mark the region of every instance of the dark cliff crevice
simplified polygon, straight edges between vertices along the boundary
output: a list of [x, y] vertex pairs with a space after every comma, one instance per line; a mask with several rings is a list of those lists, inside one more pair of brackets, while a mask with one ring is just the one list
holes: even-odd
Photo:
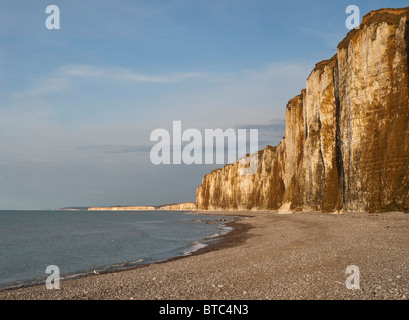
[[339, 196], [338, 203], [338, 209], [342, 209], [345, 205], [345, 175], [343, 158], [342, 153], [341, 125], [341, 108], [339, 88], [339, 68], [338, 61], [336, 61], [333, 74], [334, 88], [335, 108], [336, 142], [335, 146], [336, 150], [335, 156], [336, 156], [335, 162], [336, 162], [338, 177], [338, 192]]
[[[322, 171], [323, 171], [322, 175], [323, 179], [322, 194], [326, 195], [327, 189], [327, 172], [324, 159], [323, 152], [322, 133], [321, 135], [322, 124], [320, 116], [318, 118], [318, 125], [320, 134], [319, 141], [319, 155], [322, 167]], [[320, 202], [320, 209], [325, 208], [325, 201], [326, 201], [325, 197], [323, 197]]]
[[[406, 62], [407, 72], [408, 78], [409, 76], [409, 19], [407, 19], [405, 25], [405, 33], [404, 37], [406, 53]], [[409, 89], [409, 80], [408, 82], [408, 91]]]

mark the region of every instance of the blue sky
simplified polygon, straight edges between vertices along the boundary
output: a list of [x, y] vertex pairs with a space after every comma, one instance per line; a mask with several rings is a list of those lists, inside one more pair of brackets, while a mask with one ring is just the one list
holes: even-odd
[[[260, 128], [260, 149], [268, 144], [276, 145], [284, 134], [285, 103], [305, 88], [305, 81], [315, 64], [334, 55], [337, 45], [348, 32], [345, 26], [347, 5], [353, 4], [359, 7], [362, 15], [379, 8], [407, 6], [406, 1], [346, 1], [200, 0], [100, 1], [82, 0], [58, 1], [0, 0], [0, 209], [58, 208], [66, 206], [124, 205], [160, 204], [195, 200], [195, 191], [203, 176], [218, 165], [171, 165], [155, 166], [150, 162], [149, 153], [153, 143], [149, 141], [150, 133], [157, 128], [171, 129], [173, 121], [181, 120], [183, 129]], [[45, 26], [47, 5], [56, 5], [60, 8], [61, 30], [48, 30]]]

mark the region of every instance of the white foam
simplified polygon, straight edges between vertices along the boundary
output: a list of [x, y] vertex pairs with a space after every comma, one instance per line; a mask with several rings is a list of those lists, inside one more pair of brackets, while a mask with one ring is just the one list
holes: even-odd
[[198, 251], [198, 250], [206, 247], [209, 245], [199, 242], [193, 242], [192, 246], [182, 252], [184, 256], [192, 254], [194, 252]]

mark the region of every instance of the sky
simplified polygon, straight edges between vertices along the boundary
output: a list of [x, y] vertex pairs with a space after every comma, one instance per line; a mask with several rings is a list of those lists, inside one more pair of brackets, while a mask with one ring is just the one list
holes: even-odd
[[[278, 144], [284, 135], [286, 103], [304, 89], [307, 78], [317, 62], [333, 57], [337, 46], [349, 31], [345, 26], [347, 5], [357, 5], [362, 16], [372, 10], [388, 7], [394, 8], [407, 6], [406, 1], [372, 0], [368, 1], [222, 0], [71, 0], [0, 0], [0, 209], [56, 209], [64, 207], [108, 206], [117, 205], [151, 205], [195, 201], [195, 192], [205, 174], [221, 166], [216, 164], [153, 164], [149, 155], [156, 142], [150, 141], [152, 130], [166, 128], [172, 136], [172, 121], [181, 121], [183, 130], [194, 128], [202, 132], [207, 129], [259, 129], [259, 149]], [[50, 14], [45, 13], [49, 4], [58, 6], [60, 13], [60, 29], [49, 30], [45, 23]]]

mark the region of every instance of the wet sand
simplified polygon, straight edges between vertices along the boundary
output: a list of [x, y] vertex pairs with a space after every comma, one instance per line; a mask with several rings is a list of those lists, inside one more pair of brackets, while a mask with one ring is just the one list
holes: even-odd
[[[217, 215], [241, 215], [243, 219], [230, 223], [235, 228], [218, 243], [203, 249], [188, 257], [181, 257], [125, 271], [95, 275], [61, 282], [59, 290], [47, 290], [45, 285], [0, 291], [0, 300], [7, 299], [84, 299], [187, 300], [221, 300], [329, 299], [409, 299], [409, 214], [399, 213], [380, 213], [376, 214], [358, 213], [329, 214], [306, 212], [302, 213], [280, 214], [276, 212], [218, 212]], [[360, 289], [352, 290], [346, 288], [347, 275], [346, 270], [351, 264], [360, 268]]]

